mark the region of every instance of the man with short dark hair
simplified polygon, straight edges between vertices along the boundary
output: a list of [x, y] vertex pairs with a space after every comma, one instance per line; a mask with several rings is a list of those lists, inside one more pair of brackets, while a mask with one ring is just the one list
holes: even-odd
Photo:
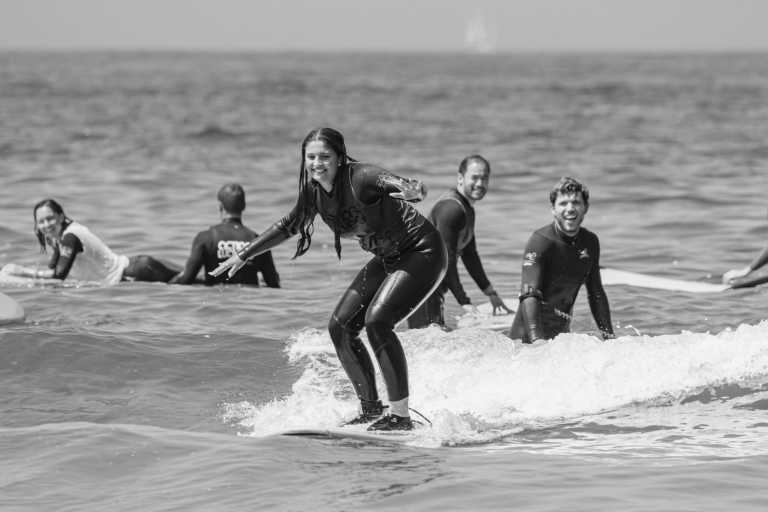
[[608, 300], [602, 284], [599, 264], [600, 248], [598, 236], [581, 226], [589, 206], [589, 190], [572, 177], [562, 177], [551, 191], [550, 198], [554, 222], [535, 231], [531, 236], [526, 246], [523, 258], [520, 300], [509, 334], [512, 339], [520, 339], [525, 343], [531, 343], [541, 339], [551, 339], [561, 333], [569, 332], [572, 315], [572, 309], [582, 283], [586, 285], [590, 310], [604, 340], [614, 337]]
[[200, 268], [205, 266], [204, 283], [210, 286], [221, 282], [259, 286], [259, 271], [268, 287], [280, 288], [279, 276], [275, 268], [271, 253], [268, 251], [248, 261], [240, 272], [227, 281], [226, 275], [213, 277], [210, 272], [258, 236], [257, 234], [242, 224], [242, 212], [246, 207], [244, 190], [239, 184], [231, 183], [223, 186], [217, 193], [221, 223], [197, 234], [193, 242], [190, 255], [186, 263], [184, 271], [175, 277], [170, 283], [183, 284], [191, 284], [195, 282]]
[[429, 218], [438, 230], [445, 244], [448, 255], [448, 265], [446, 275], [438, 288], [408, 319], [408, 327], [413, 328], [421, 328], [433, 324], [444, 326], [444, 296], [446, 291], [450, 290], [460, 305], [468, 312], [473, 312], [474, 308], [459, 279], [457, 264], [459, 256], [470, 275], [477, 285], [490, 300], [494, 314], [498, 311], [510, 312], [489, 281], [485, 273], [477, 250], [474, 231], [475, 221], [474, 203], [482, 199], [487, 193], [491, 170], [490, 164], [483, 156], [475, 154], [464, 158], [459, 166], [456, 187], [451, 189], [441, 196], [431, 210]]

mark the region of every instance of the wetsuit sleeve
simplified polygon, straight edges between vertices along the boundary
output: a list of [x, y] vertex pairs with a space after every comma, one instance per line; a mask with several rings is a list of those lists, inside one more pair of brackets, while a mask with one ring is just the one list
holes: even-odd
[[83, 247], [81, 242], [77, 236], [71, 233], [67, 233], [63, 237], [59, 244], [57, 259], [53, 268], [54, 272], [52, 277], [63, 280], [67, 277], [75, 260], [77, 253], [83, 252]]
[[610, 339], [614, 338], [614, 334], [612, 326], [609, 303], [602, 283], [599, 264], [599, 253], [600, 249], [599, 242], [596, 237], [594, 251], [595, 257], [593, 265], [587, 277], [586, 284], [588, 295], [588, 300], [591, 312], [603, 339]]
[[275, 267], [271, 252], [267, 252], [254, 257], [254, 262], [259, 272], [261, 273], [266, 285], [273, 288], [280, 288], [280, 280], [279, 275]]
[[419, 180], [404, 178], [398, 176], [377, 166], [367, 165], [358, 165], [352, 175], [352, 185], [356, 195], [364, 204], [371, 204], [383, 197], [388, 197], [393, 193], [401, 192], [401, 186], [408, 184], [420, 184]]
[[194, 283], [199, 272], [204, 263], [204, 257], [205, 239], [208, 232], [204, 231], [197, 234], [193, 241], [189, 257], [185, 265], [183, 272], [174, 277], [170, 282], [173, 284], [190, 284]]
[[751, 262], [749, 266], [751, 270], [750, 272], [754, 271], [764, 266], [768, 261], [768, 245], [766, 245], [762, 252]]
[[522, 270], [520, 300], [520, 307], [522, 312], [523, 324], [527, 337], [530, 342], [543, 338], [544, 334], [541, 329], [542, 323], [541, 303], [543, 299], [542, 289], [543, 284], [546, 246], [543, 239], [534, 233], [529, 240], [526, 246], [523, 259]]
[[299, 229], [297, 222], [296, 207], [290, 213], [271, 226], [259, 236], [244, 247], [237, 255], [244, 260], [253, 258], [270, 250], [297, 233]]
[[432, 216], [435, 226], [443, 239], [447, 250], [448, 258], [447, 271], [443, 282], [445, 287], [450, 290], [460, 305], [470, 304], [470, 300], [460, 282], [457, 268], [458, 248], [458, 237], [466, 222], [464, 211], [459, 204], [452, 200], [443, 200], [435, 204], [432, 211]]
[[475, 237], [474, 236], [462, 252], [462, 261], [470, 275], [481, 290], [486, 290], [491, 284], [484, 270], [477, 250]]

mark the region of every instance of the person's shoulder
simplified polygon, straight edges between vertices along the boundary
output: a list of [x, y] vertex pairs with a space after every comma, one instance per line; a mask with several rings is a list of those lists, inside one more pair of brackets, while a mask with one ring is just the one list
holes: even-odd
[[594, 232], [582, 226], [579, 231], [579, 235], [585, 241], [591, 243], [598, 243], [599, 241], [598, 235]]
[[348, 164], [348, 168], [349, 168], [351, 172], [372, 172], [376, 173], [385, 172], [385, 169], [377, 165], [371, 163], [355, 161]]
[[432, 207], [432, 211], [442, 211], [459, 213], [464, 214], [465, 210], [464, 205], [455, 189], [449, 189], [440, 196]]
[[538, 238], [557, 241], [558, 237], [556, 231], [555, 231], [553, 223], [549, 223], [534, 230], [532, 234], [531, 233], [531, 238]]
[[65, 228], [62, 233], [62, 240], [65, 238], [71, 238], [73, 237], [82, 242], [82, 239], [87, 237], [93, 233], [84, 225], [78, 222], [73, 221], [68, 224]]

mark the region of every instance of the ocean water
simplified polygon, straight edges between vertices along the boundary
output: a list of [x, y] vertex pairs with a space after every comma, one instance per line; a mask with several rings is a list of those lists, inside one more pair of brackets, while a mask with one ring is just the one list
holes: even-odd
[[[311, 252], [294, 261], [292, 241], [273, 250], [283, 289], [124, 283], [115, 287], [3, 285], [1, 291], [24, 305], [27, 321], [0, 329], [0, 511], [322, 510], [765, 510], [768, 505], [768, 287], [702, 294], [607, 286], [618, 340], [605, 343], [598, 339], [583, 295], [576, 303], [573, 333], [529, 347], [486, 328], [399, 330], [410, 364], [412, 406], [430, 419], [433, 427], [406, 445], [299, 439], [274, 435], [287, 428], [332, 426], [355, 414], [356, 402], [324, 328], [337, 299], [368, 256], [346, 240], [340, 263], [335, 257], [331, 232], [319, 224]], [[617, 55], [491, 55], [65, 53], [1, 53], [0, 62], [0, 263], [43, 263], [32, 230], [32, 205], [46, 196], [60, 200], [69, 216], [87, 225], [119, 253], [152, 255], [183, 264], [195, 232], [217, 222], [216, 189], [228, 180], [242, 183], [248, 196], [244, 222], [260, 232], [290, 209], [296, 192], [300, 140], [315, 125], [340, 128], [352, 156], [425, 181], [431, 192], [419, 208], [426, 212], [442, 191], [454, 185], [457, 163], [471, 151], [485, 154], [493, 168], [490, 193], [477, 205], [479, 249], [489, 277], [504, 297], [515, 297], [524, 245], [532, 230], [550, 222], [548, 191], [560, 175], [574, 175], [589, 185], [593, 199], [584, 225], [600, 235], [604, 266], [677, 279], [717, 282], [723, 271], [747, 264], [768, 240], [765, 196], [768, 185], [768, 54]], [[484, 299], [462, 268], [463, 282], [475, 304]], [[453, 327], [460, 307], [448, 300], [448, 314]]]

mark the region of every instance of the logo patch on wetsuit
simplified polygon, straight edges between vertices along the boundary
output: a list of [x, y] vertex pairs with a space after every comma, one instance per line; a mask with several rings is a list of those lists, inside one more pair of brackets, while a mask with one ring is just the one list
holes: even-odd
[[525, 254], [524, 257], [523, 266], [532, 266], [536, 264], [538, 255], [537, 253], [532, 251]]
[[236, 253], [240, 251], [249, 243], [245, 241], [231, 240], [223, 240], [218, 242], [217, 247], [217, 259], [222, 260], [229, 258]]
[[65, 245], [60, 245], [60, 255], [64, 257], [70, 257], [73, 253], [73, 248], [69, 246]]
[[579, 259], [589, 259], [590, 256], [587, 248], [586, 248], [579, 250]]

